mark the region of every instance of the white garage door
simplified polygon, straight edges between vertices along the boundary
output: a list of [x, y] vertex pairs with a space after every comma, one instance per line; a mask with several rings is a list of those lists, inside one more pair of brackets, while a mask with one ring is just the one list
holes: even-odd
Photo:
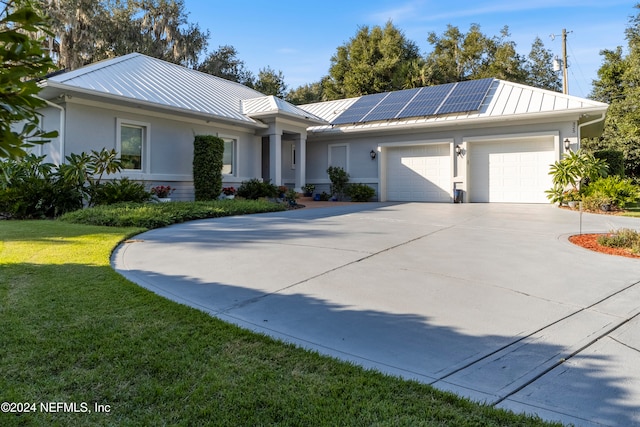
[[471, 143], [469, 147], [470, 170], [469, 187], [470, 202], [544, 203], [548, 202], [545, 191], [552, 187], [551, 178], [548, 174], [550, 165], [555, 162], [554, 142], [552, 137], [499, 142], [483, 142]]
[[420, 145], [400, 147], [391, 147], [386, 150], [387, 166], [387, 200], [394, 201], [450, 202], [452, 189], [450, 149], [449, 144], [441, 144], [437, 145]]

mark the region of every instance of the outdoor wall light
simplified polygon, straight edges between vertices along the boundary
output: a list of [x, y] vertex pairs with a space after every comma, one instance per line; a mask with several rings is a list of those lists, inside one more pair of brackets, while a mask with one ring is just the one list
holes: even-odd
[[372, 149], [369, 154], [370, 154], [371, 159], [374, 160], [376, 159], [377, 155], [377, 153]]
[[458, 156], [462, 156], [462, 147], [460, 145], [456, 145], [455, 150], [455, 151]]
[[564, 141], [564, 146], [565, 150], [570, 150], [570, 141], [567, 137]]

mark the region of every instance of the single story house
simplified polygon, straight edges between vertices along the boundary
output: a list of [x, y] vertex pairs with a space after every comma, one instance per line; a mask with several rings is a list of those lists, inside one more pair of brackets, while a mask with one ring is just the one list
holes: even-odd
[[547, 203], [544, 191], [551, 187], [549, 168], [566, 150], [579, 148], [581, 138], [601, 135], [607, 104], [495, 79], [487, 79], [385, 93], [298, 106], [226, 80], [140, 54], [134, 53], [52, 76], [42, 81], [40, 95], [49, 104], [43, 111], [42, 128], [59, 131], [59, 136], [39, 149], [52, 162], [60, 164], [69, 153], [116, 148], [126, 166], [121, 175], [153, 185], [163, 184], [178, 188], [172, 197], [181, 200], [193, 199], [192, 164], [194, 134], [217, 135], [225, 141], [223, 179], [225, 186], [236, 186], [251, 178], [269, 179], [273, 183], [299, 189], [306, 183], [316, 184], [316, 191], [329, 191], [328, 166], [342, 166], [350, 175], [350, 181], [372, 185], [381, 201], [453, 202], [455, 194], [470, 202]]

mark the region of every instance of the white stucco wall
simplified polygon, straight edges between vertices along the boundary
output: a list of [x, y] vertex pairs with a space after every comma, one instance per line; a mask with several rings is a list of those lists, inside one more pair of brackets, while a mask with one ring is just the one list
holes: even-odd
[[[384, 163], [385, 147], [406, 145], [419, 143], [436, 144], [447, 143], [451, 144], [452, 168], [451, 189], [456, 182], [458, 189], [467, 190], [467, 170], [469, 162], [469, 155], [456, 156], [454, 150], [456, 145], [466, 148], [468, 140], [498, 137], [507, 144], [510, 139], [504, 136], [523, 137], [542, 134], [555, 135], [559, 142], [555, 158], [559, 160], [564, 149], [561, 141], [567, 138], [571, 141], [572, 148], [576, 149], [578, 145], [578, 133], [576, 121], [566, 118], [555, 121], [546, 120], [540, 124], [531, 121], [518, 123], [507, 122], [498, 126], [471, 127], [451, 126], [431, 130], [395, 131], [378, 131], [374, 133], [364, 133], [352, 132], [334, 135], [323, 134], [317, 135], [309, 134], [307, 148], [307, 182], [317, 184], [317, 191], [328, 191], [329, 182], [326, 172], [328, 165], [328, 153], [332, 144], [346, 144], [350, 156], [347, 170], [350, 175], [350, 181], [365, 183], [375, 188], [377, 193], [384, 190]], [[376, 159], [372, 161], [369, 154], [372, 149], [379, 153]]]
[[[236, 139], [235, 166], [234, 175], [224, 175], [224, 185], [238, 186], [244, 180], [260, 176], [261, 168], [261, 151], [260, 138], [255, 135], [253, 129], [247, 130], [215, 123], [181, 121], [179, 117], [171, 118], [165, 115], [141, 114], [129, 109], [121, 109], [68, 102], [65, 106], [66, 121], [65, 136], [65, 154], [116, 148], [118, 127], [117, 123], [118, 119], [148, 125], [149, 138], [148, 157], [148, 167], [141, 171], [123, 171], [122, 175], [145, 183], [150, 187], [154, 185], [172, 185], [178, 190], [171, 196], [178, 200], [187, 200], [193, 198], [192, 175], [193, 147], [194, 136], [200, 134]], [[46, 120], [54, 122], [54, 114]]]

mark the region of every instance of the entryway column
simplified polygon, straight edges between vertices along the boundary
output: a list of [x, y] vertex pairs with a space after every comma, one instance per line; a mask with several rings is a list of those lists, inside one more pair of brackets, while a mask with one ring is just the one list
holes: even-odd
[[278, 186], [282, 185], [282, 132], [277, 132], [277, 133], [269, 135], [269, 149], [270, 159], [269, 168], [271, 184]]
[[306, 132], [298, 135], [295, 140], [296, 154], [295, 152], [296, 157], [295, 184], [295, 190], [298, 192], [303, 192], [302, 188], [306, 183]]

